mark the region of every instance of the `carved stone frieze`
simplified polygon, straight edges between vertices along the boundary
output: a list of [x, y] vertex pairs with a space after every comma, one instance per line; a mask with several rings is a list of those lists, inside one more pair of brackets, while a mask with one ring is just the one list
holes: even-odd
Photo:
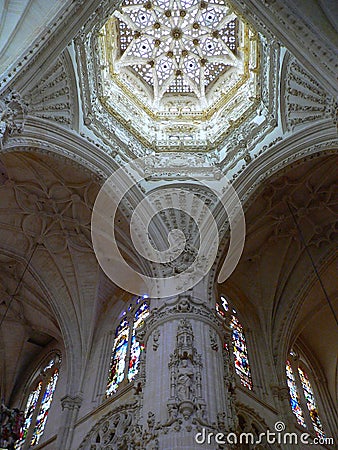
[[210, 178], [214, 179], [218, 179], [222, 176], [221, 172], [217, 166], [219, 162], [219, 155], [215, 152], [206, 153], [190, 152], [185, 152], [183, 156], [181, 152], [172, 152], [164, 153], [147, 156], [144, 161], [144, 177], [153, 181], [166, 179], [170, 180], [185, 179], [193, 174], [195, 179], [201, 178], [206, 179]]
[[78, 450], [159, 450], [159, 436], [165, 427], [156, 421], [155, 415], [152, 411], [148, 411], [146, 415], [146, 425], [140, 425], [140, 406], [139, 402], [120, 405], [100, 419], [84, 438]]

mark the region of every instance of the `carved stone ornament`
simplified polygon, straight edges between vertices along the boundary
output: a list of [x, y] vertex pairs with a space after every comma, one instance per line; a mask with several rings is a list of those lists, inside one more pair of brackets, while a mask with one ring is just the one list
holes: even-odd
[[114, 450], [118, 449], [125, 450], [133, 450], [140, 447], [136, 444], [138, 440], [137, 436], [140, 430], [135, 424], [136, 404], [128, 404], [116, 408], [101, 419], [91, 430], [87, 435], [80, 446], [78, 450]]
[[181, 319], [177, 330], [176, 343], [176, 347], [173, 354], [170, 355], [169, 369], [170, 373], [170, 396], [168, 403], [169, 423], [179, 419], [186, 421], [192, 417], [196, 421], [204, 422], [206, 405], [202, 396], [201, 373], [202, 366], [201, 357], [194, 346], [194, 336], [191, 323], [185, 319]]
[[[151, 334], [154, 333], [157, 340], [157, 332], [154, 331], [159, 327], [158, 326], [168, 321], [175, 319], [182, 319], [186, 317], [200, 320], [211, 326], [221, 334], [222, 334], [221, 321], [216, 315], [213, 309], [202, 301], [195, 298], [188, 294], [182, 294], [174, 299], [170, 299], [158, 308], [154, 308], [151, 315], [147, 319], [142, 330], [142, 343], [146, 345]], [[155, 347], [156, 345], [156, 340], [155, 341]]]
[[210, 341], [211, 347], [213, 350], [217, 352], [218, 350], [217, 334], [216, 333], [214, 330], [210, 329], [209, 334]]
[[24, 103], [19, 93], [12, 91], [5, 97], [0, 102], [0, 148], [1, 150], [7, 138], [12, 135], [16, 133], [21, 133], [23, 129], [26, 117], [27, 111], [27, 104]]
[[159, 341], [160, 333], [159, 329], [156, 329], [153, 334], [153, 350], [156, 351], [157, 351], [159, 345]]
[[148, 412], [145, 426], [139, 425], [140, 413], [140, 406], [139, 402], [125, 404], [119, 406], [104, 416], [91, 430], [85, 437], [78, 450], [159, 450], [159, 443], [157, 438], [158, 434], [159, 425], [155, 423], [155, 414], [151, 411]]
[[231, 333], [230, 328], [227, 327], [224, 337], [223, 355], [224, 375], [225, 398], [226, 400], [226, 412], [218, 418], [219, 427], [224, 429], [224, 425], [226, 430], [234, 430], [238, 427], [237, 418], [237, 413], [235, 404], [236, 400], [236, 394], [235, 387], [236, 389], [235, 374], [234, 367], [232, 358], [230, 354], [230, 349], [232, 345], [231, 338]]
[[[237, 402], [238, 411], [237, 420], [237, 429], [236, 431], [238, 434], [243, 433], [251, 433], [255, 436], [257, 440], [260, 433], [266, 433], [270, 428], [266, 422], [256, 410], [240, 402]], [[279, 444], [275, 443], [273, 445], [269, 445], [263, 436], [262, 444], [255, 448], [270, 450], [275, 449], [281, 448]]]
[[24, 92], [24, 98], [29, 102], [29, 115], [40, 118], [65, 127], [73, 128], [75, 123], [78, 119], [78, 113], [77, 102], [75, 96], [76, 89], [75, 84], [75, 78], [71, 64], [70, 57], [66, 50], [42, 75], [38, 82]]
[[[82, 105], [85, 126], [96, 134], [112, 151], [116, 151], [122, 159], [149, 155], [149, 174], [156, 179], [187, 178], [191, 172], [202, 178], [218, 177], [219, 173], [214, 165], [220, 161], [221, 170], [230, 164], [233, 169], [237, 162], [245, 157], [248, 162], [251, 157], [249, 153], [277, 124], [277, 93], [279, 82], [279, 74], [280, 48], [265, 29], [249, 38], [250, 48], [248, 55], [248, 75], [246, 83], [240, 87], [236, 96], [229, 96], [228, 108], [221, 108], [210, 118], [199, 120], [197, 125], [189, 119], [178, 126], [166, 126], [159, 120], [155, 120], [146, 111], [126, 95], [122, 89], [116, 85], [114, 89], [107, 86], [106, 73], [110, 64], [102, 63], [102, 44], [103, 36], [101, 30], [107, 18], [96, 17], [86, 23], [74, 41], [77, 59], [80, 88], [83, 100]], [[166, 167], [162, 167], [162, 160], [154, 153], [155, 149], [168, 154]], [[195, 152], [198, 156], [197, 166], [188, 162], [180, 163], [186, 158], [195, 160]], [[211, 160], [202, 162], [202, 152]], [[261, 80], [260, 89], [255, 84], [259, 76]], [[136, 86], [132, 93], [139, 99]], [[176, 154], [174, 161], [170, 158], [170, 154]]]
[[310, 74], [299, 64], [295, 58], [287, 56], [285, 60], [283, 70], [285, 82], [284, 88], [285, 92], [281, 99], [283, 128], [287, 131], [291, 131], [299, 127], [303, 127], [307, 126], [311, 123], [319, 120], [330, 119], [334, 121], [336, 114], [336, 105], [334, 100]]

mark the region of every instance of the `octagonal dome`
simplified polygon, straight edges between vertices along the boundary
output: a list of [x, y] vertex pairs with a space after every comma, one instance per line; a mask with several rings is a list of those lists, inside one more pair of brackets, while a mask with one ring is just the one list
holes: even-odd
[[258, 37], [231, 9], [225, 0], [206, 1], [192, 0], [124, 0], [119, 10], [115, 11], [100, 30], [97, 45], [99, 62], [96, 66], [100, 80], [100, 102], [109, 113], [123, 123], [127, 123], [130, 130], [145, 146], [164, 151], [182, 149], [210, 150], [220, 144], [233, 124], [243, 120], [259, 101], [259, 92], [256, 81], [258, 70]]

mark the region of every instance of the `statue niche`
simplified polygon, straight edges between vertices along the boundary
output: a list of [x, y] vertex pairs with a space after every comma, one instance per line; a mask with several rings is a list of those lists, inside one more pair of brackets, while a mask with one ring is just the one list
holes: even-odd
[[179, 413], [186, 421], [194, 414], [196, 418], [203, 419], [205, 408], [205, 403], [202, 397], [201, 388], [201, 367], [202, 369], [201, 357], [194, 346], [194, 337], [191, 323], [185, 319], [181, 319], [177, 330], [176, 343], [176, 347], [173, 354], [170, 355], [169, 369], [170, 373], [170, 397], [168, 403], [169, 420], [176, 420]]

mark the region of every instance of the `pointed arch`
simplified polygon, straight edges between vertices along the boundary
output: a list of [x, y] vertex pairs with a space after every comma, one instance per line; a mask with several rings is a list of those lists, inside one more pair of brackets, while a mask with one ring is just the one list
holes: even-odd
[[29, 392], [24, 409], [24, 422], [20, 433], [21, 437], [15, 446], [16, 450], [20, 450], [26, 447], [29, 441], [29, 447], [38, 444], [44, 432], [58, 379], [61, 362], [61, 357], [59, 353], [55, 353], [53, 356], [48, 358], [44, 363], [40, 365], [30, 385]]
[[291, 349], [288, 360], [286, 362], [286, 372], [287, 382], [289, 390], [291, 410], [296, 417], [298, 423], [305, 428], [309, 429], [310, 432], [314, 432], [318, 438], [326, 437], [325, 436], [323, 425], [320, 417], [312, 383], [311, 384], [309, 373], [303, 362], [296, 352]]

